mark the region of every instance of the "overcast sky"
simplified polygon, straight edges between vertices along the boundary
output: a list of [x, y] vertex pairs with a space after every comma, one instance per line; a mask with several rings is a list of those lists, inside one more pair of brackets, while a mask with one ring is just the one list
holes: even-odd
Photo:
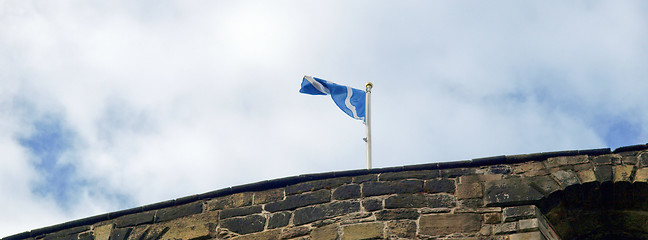
[[0, 237], [71, 220], [248, 183], [303, 174], [365, 168], [364, 124], [345, 115], [328, 96], [303, 95], [298, 92], [304, 74], [361, 89], [368, 80], [374, 83], [372, 98], [374, 168], [460, 160], [498, 155], [626, 146], [648, 142], [648, 3], [644, 1], [172, 1], [44, 1], [8, 0], [0, 3]]

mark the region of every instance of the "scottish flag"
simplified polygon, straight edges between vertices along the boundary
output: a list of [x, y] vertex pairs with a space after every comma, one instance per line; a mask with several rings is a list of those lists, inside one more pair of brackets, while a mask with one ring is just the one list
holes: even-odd
[[309, 76], [304, 76], [301, 86], [300, 93], [310, 94], [311, 95], [330, 95], [337, 106], [348, 115], [354, 119], [365, 120], [365, 110], [366, 94], [364, 91], [346, 86], [339, 85], [325, 80]]

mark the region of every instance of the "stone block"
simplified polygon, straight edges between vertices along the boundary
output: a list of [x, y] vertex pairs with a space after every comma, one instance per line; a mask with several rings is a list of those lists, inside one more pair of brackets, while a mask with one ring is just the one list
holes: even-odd
[[211, 232], [216, 230], [215, 229], [218, 224], [218, 212], [209, 212], [207, 213], [194, 216], [196, 217], [177, 219], [178, 220], [169, 221], [163, 225], [169, 228], [163, 233], [161, 235], [161, 239], [204, 239], [209, 238]]
[[336, 187], [340, 186], [344, 184], [351, 183], [352, 179], [351, 177], [341, 177], [337, 178], [334, 178], [318, 180], [300, 183], [294, 185], [290, 185], [285, 187], [285, 194], [290, 195], [314, 191], [322, 189], [332, 189]]
[[341, 239], [344, 240], [373, 239], [379, 238], [379, 239], [383, 238], [384, 230], [384, 224], [379, 222], [374, 223], [365, 223], [349, 225], [343, 227], [342, 229], [343, 231]]
[[449, 193], [454, 193], [455, 191], [455, 181], [451, 179], [432, 179], [430, 180], [426, 180], [424, 184], [424, 191], [428, 192], [429, 193], [440, 193], [444, 192]]
[[386, 223], [388, 231], [388, 235], [389, 239], [399, 238], [403, 238], [414, 239], [416, 235], [417, 226], [415, 221], [411, 220], [398, 220], [396, 221], [390, 221]]
[[383, 209], [383, 203], [381, 199], [366, 199], [362, 201], [362, 205], [365, 210], [365, 211], [370, 212]]
[[503, 175], [501, 174], [487, 174], [485, 175], [476, 175], [460, 176], [458, 179], [458, 183], [465, 183], [484, 182], [497, 180], [501, 180]]
[[637, 170], [635, 174], [634, 181], [637, 182], [648, 182], [648, 167], [644, 168], [637, 169]]
[[500, 223], [502, 222], [502, 218], [501, 213], [495, 212], [491, 212], [493, 213], [487, 213], [483, 214], [484, 218], [484, 223], [489, 224], [493, 224]]
[[391, 172], [383, 173], [379, 175], [379, 180], [382, 181], [389, 181], [409, 179], [423, 179], [423, 180], [435, 178], [439, 177], [439, 170], [420, 170], [416, 171], [407, 171]]
[[110, 237], [110, 240], [126, 240], [128, 237], [132, 229], [133, 228], [117, 228], [113, 230]]
[[151, 223], [154, 221], [155, 215], [155, 211], [149, 211], [147, 212], [131, 214], [119, 217], [115, 219], [116, 227], [119, 228], [130, 226], [134, 226], [142, 224]]
[[458, 201], [460, 207], [465, 208], [473, 209], [480, 208], [484, 206], [484, 202], [482, 198], [475, 198], [471, 199], [463, 199]]
[[576, 156], [564, 156], [548, 158], [545, 163], [547, 167], [547, 168], [560, 167], [558, 166], [569, 165], [574, 165], [578, 164], [587, 163], [589, 159], [587, 155], [580, 155]]
[[313, 229], [310, 235], [311, 239], [314, 240], [336, 240], [338, 236], [338, 226], [334, 224], [330, 224], [332, 225], [329, 225]]
[[266, 203], [279, 201], [284, 199], [284, 189], [282, 188], [277, 188], [259, 192], [255, 192], [253, 195], [253, 204], [262, 204]]
[[248, 215], [250, 216], [231, 218], [225, 219], [221, 221], [221, 226], [228, 229], [233, 232], [240, 234], [245, 234], [263, 231], [266, 223], [266, 218], [261, 215]]
[[477, 174], [477, 169], [473, 168], [449, 168], [451, 169], [446, 169], [440, 170], [440, 177], [447, 178], [455, 178], [461, 176], [472, 175]]
[[455, 194], [458, 199], [475, 198], [480, 198], [483, 196], [481, 183], [458, 183], [457, 186], [456, 192]]
[[332, 194], [333, 199], [338, 200], [343, 200], [355, 198], [360, 198], [361, 194], [361, 190], [360, 185], [350, 184], [346, 185], [343, 185], [335, 189]]
[[234, 217], [241, 216], [249, 215], [262, 212], [262, 207], [258, 205], [254, 205], [256, 206], [251, 206], [236, 208], [225, 209], [220, 212], [220, 218], [223, 219]]
[[643, 152], [638, 155], [637, 158], [638, 164], [637, 162], [638, 167], [644, 167], [648, 166], [648, 152]]
[[597, 180], [598, 181], [602, 183], [603, 182], [607, 182], [612, 181], [613, 177], [613, 171], [612, 166], [608, 165], [602, 165], [594, 167], [594, 170]]
[[521, 204], [530, 203], [540, 199], [544, 196], [534, 188], [530, 186], [528, 182], [522, 179], [505, 179], [501, 180], [486, 183], [484, 201], [485, 199], [486, 206], [499, 206], [515, 204]]
[[376, 219], [377, 220], [381, 221], [390, 220], [409, 219], [414, 220], [418, 219], [419, 215], [418, 211], [415, 209], [389, 209], [385, 210], [379, 211], [375, 213]]
[[[545, 169], [545, 167], [542, 162], [524, 162], [526, 163], [522, 163], [515, 165], [512, 166], [513, 170], [513, 173], [520, 174], [537, 172], [538, 170]], [[524, 175], [528, 176], [532, 176], [533, 174], [530, 175], [526, 174]]]
[[547, 175], [543, 176], [537, 176], [529, 178], [529, 185], [540, 192], [542, 194], [546, 196], [556, 191], [561, 190], [561, 188], [555, 180], [550, 176]]
[[278, 229], [274, 229], [276, 230], [271, 230], [262, 232], [244, 235], [231, 238], [233, 240], [276, 240], [280, 238], [280, 233], [282, 232]]
[[114, 224], [108, 224], [104, 225], [94, 226], [93, 228], [95, 240], [109, 240], [110, 236], [112, 233], [114, 226]]
[[595, 170], [590, 169], [586, 170], [580, 171], [576, 173], [581, 183], [595, 182], [597, 180], [594, 171]]
[[445, 235], [456, 233], [467, 233], [478, 232], [481, 227], [481, 214], [463, 213], [465, 214], [453, 214], [431, 215], [424, 215], [420, 217], [419, 224], [419, 233], [432, 236]]
[[519, 220], [518, 224], [520, 231], [525, 231], [538, 230], [539, 224], [537, 219], [535, 218], [531, 219], [527, 219]]
[[378, 181], [378, 175], [376, 174], [370, 174], [368, 175], [364, 175], [356, 176], [352, 178], [352, 183], [360, 184], [361, 183], [372, 181]]
[[129, 235], [128, 240], [142, 240], [146, 239], [151, 227], [150, 225], [144, 225], [140, 226], [134, 227]]
[[265, 205], [265, 210], [270, 212], [274, 212], [288, 210], [292, 210], [301, 207], [317, 204], [329, 202], [331, 201], [331, 191], [326, 189], [322, 189], [314, 192], [310, 192], [296, 195], [287, 196], [285, 200], [280, 201], [276, 202], [272, 202]]
[[509, 174], [512, 172], [512, 168], [510, 166], [506, 165], [495, 165], [493, 166], [489, 166], [487, 170], [487, 174], [493, 174], [491, 175], [500, 174]]
[[517, 221], [518, 220], [523, 219], [536, 218], [537, 209], [535, 205], [525, 205], [523, 206], [507, 207], [503, 209], [503, 218], [505, 222]]
[[540, 232], [536, 231], [535, 232], [531, 232], [519, 233], [512, 234], [508, 236], [508, 240], [545, 240], [546, 238], [542, 236], [542, 235]]
[[455, 196], [451, 195], [443, 194], [398, 194], [400, 195], [391, 196], [385, 199], [385, 208], [391, 209], [398, 208], [420, 208], [424, 207], [435, 208], [448, 208], [456, 206], [456, 200]]
[[362, 184], [362, 195], [363, 197], [383, 195], [399, 193], [415, 193], [422, 192], [423, 188], [423, 180], [399, 180], [401, 181], [377, 182], [366, 182]]
[[156, 240], [161, 239], [161, 238], [169, 229], [169, 227], [163, 226], [158, 226], [152, 225], [154, 226], [149, 229], [148, 229], [146, 233], [142, 233], [142, 235], [138, 238], [129, 238], [129, 240], [133, 240], [137, 239], [138, 240]]
[[325, 219], [360, 211], [360, 202], [356, 201], [340, 201], [330, 203], [300, 208], [294, 211], [293, 224], [296, 225], [301, 225], [312, 222]]
[[620, 162], [620, 160], [621, 156], [617, 154], [610, 154], [606, 155], [602, 155], [594, 157], [591, 161], [596, 165], [600, 165], [611, 164], [618, 161]]
[[284, 211], [286, 212], [280, 212], [274, 213], [269, 216], [268, 225], [268, 229], [272, 229], [287, 226], [289, 223], [292, 213], [288, 211]]
[[629, 182], [631, 181], [631, 177], [634, 166], [630, 165], [617, 165], [613, 167], [614, 172], [614, 176], [613, 181], [616, 182], [624, 181]]
[[579, 184], [579, 180], [575, 173], [573, 171], [557, 170], [559, 171], [555, 171], [551, 174], [562, 187], [565, 188], [569, 186]]
[[505, 223], [492, 225], [492, 233], [496, 235], [498, 235], [515, 232], [518, 230], [517, 226], [517, 222], [509, 222]]
[[249, 192], [242, 192], [244, 193], [239, 193], [231, 195], [221, 197], [210, 200], [206, 202], [207, 209], [208, 211], [215, 210], [220, 210], [228, 208], [233, 208], [246, 206], [250, 206], [252, 203], [253, 193]]
[[203, 207], [202, 202], [195, 202], [187, 204], [166, 208], [161, 209], [157, 211], [156, 218], [155, 222], [162, 222], [171, 220], [191, 215], [202, 213]]
[[78, 240], [94, 240], [94, 237], [92, 232], [91, 231], [88, 231], [80, 233], [78, 235]]
[[310, 227], [304, 226], [299, 226], [301, 227], [296, 227], [286, 228], [282, 230], [280, 237], [280, 239], [289, 239], [298, 237], [308, 235], [311, 231]]

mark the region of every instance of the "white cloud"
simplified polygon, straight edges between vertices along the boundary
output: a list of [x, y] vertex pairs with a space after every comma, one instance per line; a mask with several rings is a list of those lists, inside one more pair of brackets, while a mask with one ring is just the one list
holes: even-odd
[[[8, 1], [0, 3], [0, 138], [0, 149], [10, 161], [2, 162], [0, 206], [16, 206], [1, 212], [14, 216], [15, 209], [30, 209], [13, 222], [0, 224], [0, 235], [7, 235], [68, 220], [247, 183], [298, 174], [364, 168], [364, 126], [341, 113], [327, 97], [301, 95], [297, 92], [302, 74], [314, 75], [361, 89], [366, 81], [373, 81], [374, 166], [381, 167], [454, 160], [495, 155], [603, 147], [619, 142], [608, 137], [617, 125], [640, 132], [621, 134], [621, 138], [644, 140], [648, 126], [648, 107], [643, 105], [646, 75], [646, 5], [641, 2], [458, 2], [386, 2], [246, 1], [78, 2]], [[32, 187], [40, 179], [25, 147], [18, 144], [18, 137], [32, 134], [31, 123], [46, 114], [56, 114], [75, 135], [75, 148], [58, 161], [75, 165], [75, 207], [66, 210], [55, 198], [33, 194]], [[20, 99], [30, 107], [16, 104]], [[34, 221], [35, 212], [43, 218]]]

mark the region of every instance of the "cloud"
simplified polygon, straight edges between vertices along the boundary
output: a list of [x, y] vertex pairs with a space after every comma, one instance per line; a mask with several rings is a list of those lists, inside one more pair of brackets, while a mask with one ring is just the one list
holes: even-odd
[[17, 218], [0, 225], [0, 236], [101, 213], [257, 181], [307, 173], [364, 168], [364, 126], [340, 112], [329, 98], [298, 94], [300, 79], [304, 73], [361, 89], [368, 80], [374, 83], [373, 104], [374, 167], [382, 167], [456, 160], [495, 155], [620, 146], [646, 142], [648, 107], [644, 106], [646, 66], [646, 5], [642, 2], [465, 2], [419, 1], [391, 2], [241, 1], [236, 2], [206, 1], [148, 1], [76, 2], [8, 1], [0, 3], [0, 133], [0, 149], [8, 160], [0, 163], [0, 185], [5, 192], [0, 197], [2, 212]]

